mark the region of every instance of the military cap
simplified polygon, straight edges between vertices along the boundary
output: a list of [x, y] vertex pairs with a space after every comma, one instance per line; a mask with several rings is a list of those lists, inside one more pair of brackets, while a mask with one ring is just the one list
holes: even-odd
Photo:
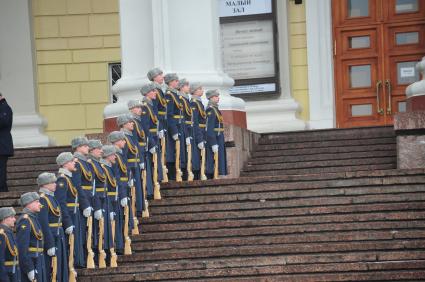
[[108, 142], [113, 143], [114, 143], [121, 140], [125, 140], [125, 134], [123, 132], [119, 131], [114, 131], [110, 133], [107, 138]]
[[129, 110], [130, 110], [136, 107], [141, 107], [141, 105], [142, 105], [140, 100], [129, 100], [127, 104]]
[[192, 93], [192, 94], [197, 90], [203, 87], [202, 86], [200, 83], [191, 83], [190, 86], [190, 93]]
[[24, 207], [32, 202], [40, 199], [40, 196], [35, 192], [29, 192], [22, 194], [19, 201], [21, 205], [22, 206]]
[[104, 145], [102, 148], [103, 153], [103, 157], [107, 157], [112, 155], [116, 153], [117, 152], [115, 146], [111, 145]]
[[181, 89], [183, 86], [188, 85], [189, 85], [189, 81], [187, 79], [183, 78], [184, 79], [179, 80], [178, 88]]
[[16, 214], [16, 213], [13, 207], [1, 207], [0, 210], [0, 221], [2, 221], [6, 218], [11, 216], [15, 216]]
[[143, 96], [147, 95], [150, 92], [158, 88], [155, 85], [155, 83], [151, 83], [143, 85], [140, 91]]
[[121, 115], [117, 117], [117, 125], [120, 127], [125, 124], [134, 120], [134, 118], [132, 114], [128, 113], [126, 114], [121, 114]]
[[59, 154], [56, 159], [56, 163], [60, 166], [62, 166], [67, 163], [75, 159], [75, 158], [71, 152], [63, 152]]
[[153, 81], [155, 77], [163, 73], [164, 72], [160, 69], [158, 68], [154, 68], [150, 70], [149, 71], [147, 74], [148, 79], [151, 81]]
[[38, 186], [42, 186], [48, 184], [56, 182], [57, 179], [55, 174], [54, 173], [44, 172], [37, 177], [37, 182]]
[[88, 140], [87, 138], [83, 136], [78, 136], [80, 137], [76, 137], [72, 139], [71, 144], [72, 148], [74, 149], [81, 146], [86, 145], [88, 145]]
[[165, 75], [164, 78], [164, 82], [167, 84], [172, 81], [174, 80], [178, 80], [178, 77], [176, 73], [169, 73]]
[[212, 89], [214, 90], [208, 90], [206, 93], [206, 98], [209, 99], [212, 97], [217, 96], [221, 95], [220, 94], [218, 90], [216, 89]]
[[96, 149], [100, 149], [102, 146], [102, 144], [100, 140], [96, 139], [93, 139], [89, 140], [89, 149], [91, 150]]

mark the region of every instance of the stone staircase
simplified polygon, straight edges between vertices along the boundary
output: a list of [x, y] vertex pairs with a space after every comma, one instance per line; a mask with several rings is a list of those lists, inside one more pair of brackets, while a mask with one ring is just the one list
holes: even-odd
[[[150, 206], [151, 218], [141, 223], [141, 235], [132, 237], [133, 255], [119, 256], [119, 268], [112, 269], [79, 270], [79, 281], [326, 281], [425, 281], [425, 170], [397, 170], [395, 136], [391, 127], [312, 131], [263, 135], [239, 179], [226, 179], [178, 184], [172, 183], [162, 185], [163, 200], [152, 202]], [[25, 173], [10, 180], [18, 183], [12, 188], [16, 191], [0, 195], [0, 205], [15, 204], [20, 190], [28, 190], [34, 182]], [[53, 148], [42, 151], [47, 161], [41, 165], [49, 165], [48, 154], [55, 152]], [[11, 170], [18, 173], [19, 169], [12, 165]], [[21, 176], [23, 185], [18, 185]], [[39, 168], [33, 167], [33, 174]]]

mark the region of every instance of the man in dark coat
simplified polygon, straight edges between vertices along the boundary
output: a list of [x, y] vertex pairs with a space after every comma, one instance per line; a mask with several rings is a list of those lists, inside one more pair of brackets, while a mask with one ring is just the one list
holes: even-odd
[[12, 110], [0, 92], [0, 192], [8, 192], [7, 181], [7, 162], [9, 157], [13, 155], [14, 152], [13, 147], [13, 143], [11, 133], [13, 114]]

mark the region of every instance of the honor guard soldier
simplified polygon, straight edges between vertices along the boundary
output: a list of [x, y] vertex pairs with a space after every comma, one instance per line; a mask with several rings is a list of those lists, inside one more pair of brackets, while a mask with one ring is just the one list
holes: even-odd
[[164, 78], [163, 71], [158, 68], [154, 68], [149, 71], [147, 75], [148, 79], [154, 83], [156, 90], [156, 97], [151, 99], [153, 106], [153, 110], [158, 119], [158, 124], [157, 126], [158, 130], [157, 135], [159, 139], [157, 151], [160, 158], [158, 158], [158, 178], [164, 182], [168, 182], [167, 170], [166, 165], [166, 145], [167, 123], [167, 101], [163, 90], [164, 88]]
[[205, 153], [206, 131], [206, 112], [201, 98], [203, 95], [203, 87], [199, 84], [190, 84], [190, 90], [192, 97], [191, 103], [193, 124], [193, 130], [192, 163], [192, 169], [196, 180], [206, 180], [205, 169], [206, 156]]
[[75, 186], [79, 191], [81, 193], [80, 202], [84, 201], [83, 217], [81, 219], [81, 223], [84, 228], [82, 241], [86, 242], [85, 255], [87, 264], [87, 268], [94, 268], [94, 254], [92, 250], [93, 237], [88, 240], [87, 234], [92, 234], [93, 226], [93, 203], [94, 205], [93, 173], [91, 169], [91, 166], [88, 162], [88, 156], [89, 152], [88, 139], [85, 137], [76, 137], [71, 140], [71, 145], [74, 152], [74, 156], [76, 160], [76, 171], [72, 175], [72, 179]]
[[[152, 169], [150, 163], [150, 156], [148, 152], [148, 135], [149, 133], [145, 131], [141, 122], [142, 108], [142, 102], [139, 100], [129, 100], [128, 103], [128, 108], [133, 117], [134, 128], [132, 134], [138, 145], [139, 159], [140, 159], [139, 163], [140, 171], [143, 181], [142, 185], [144, 193], [146, 192], [145, 199], [152, 199], [153, 197]], [[155, 127], [155, 135], [157, 130]]]
[[109, 214], [109, 228], [105, 229], [104, 250], [109, 252], [110, 267], [117, 267], [117, 256], [115, 250], [116, 247], [123, 251], [124, 245], [123, 236], [122, 232], [123, 228], [123, 210], [121, 209], [120, 202], [125, 197], [119, 189], [116, 177], [118, 173], [116, 165], [116, 148], [112, 145], [106, 145], [102, 147], [103, 157], [101, 161], [101, 165], [106, 175], [106, 184], [108, 200], [107, 210], [105, 213]]
[[116, 177], [120, 201], [119, 203], [123, 214], [122, 217], [123, 223], [120, 231], [118, 225], [115, 232], [120, 232], [123, 234], [124, 244], [124, 249], [119, 248], [121, 247], [117, 243], [117, 252], [123, 254], [128, 255], [132, 253], [131, 248], [131, 240], [129, 236], [130, 230], [132, 230], [134, 226], [133, 211], [132, 213], [134, 207], [129, 203], [132, 203], [131, 193], [131, 189], [129, 184], [127, 160], [123, 153], [122, 149], [125, 147], [125, 136], [123, 132], [117, 131], [112, 131], [108, 136], [108, 142], [112, 144], [115, 148], [116, 152]]
[[120, 128], [120, 131], [124, 133], [125, 137], [126, 144], [122, 151], [127, 158], [129, 172], [128, 172], [130, 181], [133, 182], [135, 189], [135, 195], [133, 195], [133, 199], [135, 199], [136, 209], [135, 226], [139, 226], [138, 225], [137, 217], [142, 215], [143, 212], [146, 207], [145, 203], [145, 196], [143, 192], [141, 180], [141, 176], [139, 164], [139, 156], [138, 147], [136, 142], [135, 137], [132, 132], [134, 129], [134, 124], [133, 115], [131, 113], [123, 114], [117, 117], [117, 124]]
[[208, 174], [208, 178], [212, 178], [217, 179], [219, 175], [227, 175], [227, 160], [224, 136], [223, 118], [221, 113], [218, 108], [219, 98], [219, 94], [218, 90], [208, 90], [206, 94], [207, 99], [209, 100], [207, 110], [206, 109], [207, 117], [207, 145], [206, 150], [207, 158], [206, 173]]
[[178, 83], [179, 85], [178, 77], [175, 73], [172, 73], [165, 75], [164, 80], [168, 87], [166, 91], [167, 107], [167, 125], [166, 158], [169, 180], [175, 180], [178, 182], [182, 181], [182, 176], [181, 164], [185, 162], [184, 155], [185, 149], [184, 145], [185, 141], [183, 133], [183, 115], [182, 117], [183, 106], [177, 92]]
[[62, 214], [60, 205], [55, 196], [57, 177], [52, 173], [44, 172], [39, 175], [37, 179], [37, 183], [39, 187], [41, 209], [37, 216], [39, 220], [44, 237], [45, 262], [46, 270], [46, 276], [49, 281], [68, 281], [68, 262], [66, 244], [64, 232], [62, 226]]
[[23, 211], [17, 222], [17, 241], [19, 257], [19, 263], [21, 271], [21, 281], [27, 281], [48, 282], [45, 271], [45, 261], [43, 252], [44, 248], [43, 243], [43, 233], [37, 215], [40, 211], [41, 205], [39, 201], [40, 197], [36, 192], [28, 192], [20, 196], [20, 203], [22, 207], [24, 207]]
[[190, 103], [190, 96], [189, 98], [190, 87], [189, 82], [185, 79], [181, 79], [179, 82], [179, 98], [183, 107], [182, 114], [183, 118], [182, 127], [183, 128], [182, 133], [184, 135], [185, 145], [185, 151], [184, 149], [185, 155], [184, 160], [186, 160], [182, 165], [184, 180], [193, 181], [194, 177], [192, 170], [192, 151], [193, 143], [192, 145], [193, 139], [193, 124], [192, 109]]
[[161, 199], [160, 188], [159, 182], [162, 180], [161, 176], [163, 170], [161, 160], [160, 139], [157, 133], [157, 129], [159, 125], [159, 121], [158, 117], [155, 113], [153, 100], [154, 102], [157, 98], [156, 89], [157, 91], [156, 84], [152, 83], [143, 85], [140, 91], [144, 98], [145, 103], [143, 105], [142, 109], [141, 124], [143, 129], [146, 133], [148, 141], [148, 164], [152, 169], [152, 177], [154, 188], [154, 199], [158, 200]]
[[13, 207], [2, 207], [0, 210], [0, 282], [17, 282], [21, 281], [20, 277], [20, 273], [18, 257], [18, 250], [15, 237], [13, 231], [15, 224], [16, 219], [15, 217], [16, 213]]
[[84, 267], [84, 253], [82, 237], [85, 229], [81, 224], [81, 215], [79, 211], [80, 202], [79, 201], [81, 193], [79, 191], [74, 185], [72, 181], [72, 174], [75, 170], [75, 159], [72, 153], [68, 152], [61, 152], [56, 159], [56, 162], [59, 167], [58, 176], [56, 183], [56, 187], [55, 196], [60, 205], [62, 218], [62, 224], [67, 237], [68, 247], [68, 254], [69, 278], [71, 282], [76, 276], [76, 272], [73, 266]]

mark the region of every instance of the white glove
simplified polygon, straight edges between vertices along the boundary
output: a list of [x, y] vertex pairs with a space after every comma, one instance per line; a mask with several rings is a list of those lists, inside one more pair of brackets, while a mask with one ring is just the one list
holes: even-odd
[[216, 153], [218, 152], [218, 145], [212, 145], [212, 147], [211, 147], [213, 152]]
[[91, 208], [93, 207], [87, 207], [87, 208], [83, 210], [83, 216], [87, 218], [91, 216], [91, 213], [93, 209]]
[[55, 256], [56, 252], [56, 248], [54, 247], [50, 248], [47, 250], [48, 257], [49, 256]]
[[130, 179], [128, 182], [128, 186], [133, 187], [134, 185], [134, 179]]
[[178, 134], [175, 134], [172, 136], [173, 140], [177, 140], [178, 138]]
[[186, 139], [186, 144], [187, 146], [191, 145], [191, 139], [192, 138], [188, 137]]
[[67, 229], [66, 227], [65, 233], [69, 235], [73, 233], [74, 228], [73, 224], [71, 227], [70, 225]]
[[111, 212], [109, 213], [110, 219], [110, 221], [113, 221], [115, 216], [115, 212]]
[[199, 142], [201, 143], [197, 143], [199, 144], [197, 145], [200, 150], [204, 149], [205, 147], [204, 142]]
[[140, 163], [139, 166], [140, 170], [144, 170], [145, 168], [145, 163], [143, 162], [144, 163]]
[[128, 206], [128, 198], [127, 197], [122, 199], [121, 199], [120, 203], [122, 207], [124, 207]]
[[101, 220], [99, 219], [103, 218], [102, 210], [100, 208], [98, 211], [97, 209], [94, 213], [94, 216], [96, 220]]
[[157, 135], [158, 135], [159, 140], [160, 139], [164, 138], [164, 130], [160, 130]]
[[35, 278], [35, 270], [31, 270], [31, 271], [27, 273], [27, 276], [30, 281], [33, 281]]
[[152, 147], [149, 151], [151, 154], [155, 154], [156, 152], [156, 147]]

